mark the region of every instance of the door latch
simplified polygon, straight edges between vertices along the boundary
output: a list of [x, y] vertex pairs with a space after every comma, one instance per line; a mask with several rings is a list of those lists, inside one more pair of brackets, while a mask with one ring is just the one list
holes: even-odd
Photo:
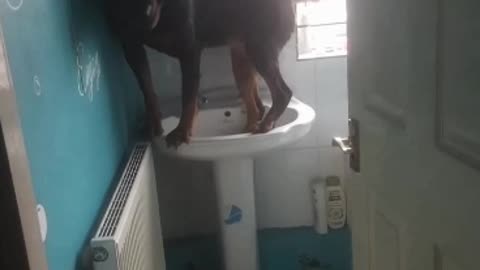
[[349, 124], [349, 137], [334, 137], [332, 142], [332, 146], [339, 147], [342, 151], [344, 153], [349, 155], [350, 164], [350, 168], [355, 172], [360, 172], [360, 141], [359, 124], [358, 120], [350, 118], [348, 122]]

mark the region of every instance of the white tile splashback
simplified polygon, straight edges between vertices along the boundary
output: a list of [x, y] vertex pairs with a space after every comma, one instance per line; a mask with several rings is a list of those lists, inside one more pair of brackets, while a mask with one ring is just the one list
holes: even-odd
[[311, 180], [321, 176], [323, 178], [329, 175], [336, 175], [343, 177], [344, 173], [343, 162], [343, 155], [335, 149], [331, 148], [307, 148], [294, 151], [286, 150], [265, 155], [255, 160], [255, 177], [256, 199], [258, 223], [259, 228], [295, 227], [309, 225], [313, 225], [313, 207], [310, 186]]

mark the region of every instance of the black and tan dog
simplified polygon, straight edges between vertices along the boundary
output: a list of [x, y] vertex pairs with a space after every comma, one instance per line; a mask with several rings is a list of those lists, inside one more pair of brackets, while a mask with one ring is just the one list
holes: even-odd
[[[291, 99], [292, 93], [280, 73], [278, 59], [280, 51], [292, 35], [294, 28], [294, 12], [291, 0], [107, 0], [108, 19], [115, 33], [122, 42], [126, 59], [136, 76], [144, 95], [147, 114], [152, 131], [156, 136], [162, 133], [159, 110], [144, 45], [178, 59], [180, 63], [182, 75], [182, 114], [178, 127], [167, 136], [167, 144], [174, 147], [189, 141], [195, 116], [197, 111], [197, 98], [200, 76], [200, 63], [201, 53], [204, 48], [228, 45], [231, 49], [232, 65], [237, 85], [247, 108], [248, 116], [247, 130], [257, 133], [267, 132], [273, 128], [276, 120], [280, 117]], [[263, 77], [269, 87], [272, 98], [272, 107], [264, 118], [263, 116], [264, 108], [257, 91], [257, 73]], [[257, 120], [263, 119], [257, 126]]]

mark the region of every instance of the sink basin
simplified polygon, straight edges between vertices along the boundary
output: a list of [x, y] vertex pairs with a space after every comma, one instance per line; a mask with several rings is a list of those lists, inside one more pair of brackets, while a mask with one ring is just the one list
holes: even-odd
[[[315, 113], [312, 108], [295, 98], [293, 98], [284, 113], [276, 123], [276, 128], [265, 134], [258, 134], [242, 133], [246, 123], [246, 112], [240, 105], [222, 108], [213, 108], [199, 111], [190, 144], [181, 146], [176, 150], [163, 148], [163, 152], [188, 159], [201, 160], [216, 160], [229, 157], [253, 155], [286, 145], [292, 143], [306, 135], [310, 131], [312, 123], [315, 117]], [[173, 116], [163, 120], [162, 123], [166, 134], [173, 130], [179, 122], [179, 118]], [[264, 103], [269, 110], [271, 102], [265, 99]]]
[[[219, 216], [218, 221], [220, 225], [223, 254], [223, 270], [255, 270], [259, 269], [257, 249], [257, 232], [254, 191], [254, 163], [253, 158], [256, 154], [293, 143], [305, 135], [310, 131], [315, 115], [314, 110], [297, 99], [293, 97], [286, 110], [276, 124], [276, 128], [266, 134], [251, 134], [242, 132], [246, 124], [246, 111], [237, 103], [230, 103], [225, 101], [217, 102], [217, 106], [211, 102], [199, 111], [190, 144], [180, 146], [177, 150], [166, 148], [164, 139], [157, 141], [157, 149], [163, 153], [181, 158], [195, 160], [213, 160], [213, 167]], [[162, 124], [166, 135], [178, 125], [179, 117], [168, 117], [163, 120]], [[269, 100], [263, 99], [267, 109], [272, 105]]]

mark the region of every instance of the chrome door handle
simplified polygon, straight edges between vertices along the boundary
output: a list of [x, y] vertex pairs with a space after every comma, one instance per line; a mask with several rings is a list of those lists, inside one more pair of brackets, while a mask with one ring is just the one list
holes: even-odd
[[349, 137], [334, 137], [332, 141], [332, 146], [339, 147], [345, 155], [346, 154], [350, 154], [353, 152], [353, 148], [351, 146], [351, 142]]
[[356, 172], [360, 172], [360, 143], [359, 122], [355, 119], [349, 119], [349, 137], [334, 137], [332, 141], [332, 146], [339, 147], [343, 153], [349, 155], [351, 169]]

